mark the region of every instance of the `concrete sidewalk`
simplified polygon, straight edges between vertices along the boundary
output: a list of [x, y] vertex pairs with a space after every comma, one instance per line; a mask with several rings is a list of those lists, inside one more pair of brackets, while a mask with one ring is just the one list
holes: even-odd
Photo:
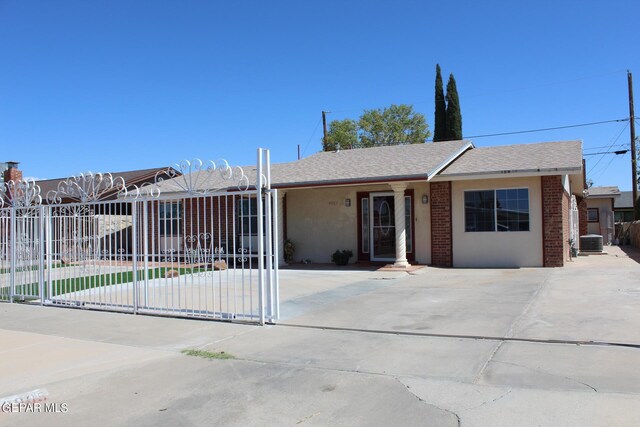
[[[639, 264], [614, 247], [608, 256], [580, 258], [564, 269], [478, 270], [424, 269], [418, 275], [357, 273], [313, 274], [309, 272], [291, 273], [283, 287], [283, 305], [288, 317], [281, 325], [263, 327], [0, 303], [0, 397], [45, 388], [51, 402], [68, 404], [67, 414], [0, 414], [0, 425], [256, 425], [510, 425], [640, 425], [640, 347], [640, 309]], [[233, 360], [208, 360], [179, 353], [189, 347], [235, 355]], [[544, 343], [548, 339], [615, 342], [627, 345]]]

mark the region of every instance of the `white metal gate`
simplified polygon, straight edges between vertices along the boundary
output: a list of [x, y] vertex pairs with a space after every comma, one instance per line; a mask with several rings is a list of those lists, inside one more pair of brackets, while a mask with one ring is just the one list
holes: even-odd
[[258, 149], [256, 176], [246, 176], [241, 167], [231, 168], [226, 161], [217, 162], [185, 161], [157, 175], [154, 182], [139, 188], [128, 188], [126, 183], [107, 174], [85, 174], [70, 178], [60, 184], [58, 190], [46, 195], [47, 204], [43, 205], [36, 184], [22, 181], [7, 189], [3, 198], [10, 206], [0, 209], [0, 300], [11, 301], [17, 299], [36, 300], [45, 305], [58, 305], [119, 311], [264, 323], [277, 320], [279, 313], [279, 289], [277, 241], [277, 191], [271, 189], [269, 150]]
[[570, 230], [570, 243], [574, 248], [578, 248], [579, 242], [579, 214], [577, 202], [576, 197], [572, 194], [570, 201], [570, 210], [569, 214]]

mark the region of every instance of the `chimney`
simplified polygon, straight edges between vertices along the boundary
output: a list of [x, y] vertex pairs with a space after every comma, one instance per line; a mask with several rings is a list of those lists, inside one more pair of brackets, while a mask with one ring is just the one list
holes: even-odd
[[11, 181], [18, 181], [22, 180], [23, 175], [21, 171], [17, 168], [19, 163], [14, 161], [6, 161], [7, 168], [4, 172], [3, 177], [5, 183]]

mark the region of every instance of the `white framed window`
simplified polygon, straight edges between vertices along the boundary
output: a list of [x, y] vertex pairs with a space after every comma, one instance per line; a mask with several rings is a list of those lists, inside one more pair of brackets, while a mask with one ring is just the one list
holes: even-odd
[[237, 201], [238, 205], [237, 207], [238, 223], [238, 231], [245, 235], [257, 235], [258, 231], [257, 214], [257, 199], [252, 197], [250, 198], [242, 198]]
[[180, 222], [182, 218], [182, 204], [179, 202], [161, 202], [159, 205], [158, 226], [159, 236], [176, 236], [180, 234]]
[[361, 217], [362, 215], [361, 224], [361, 228], [362, 240], [361, 244], [362, 249], [362, 253], [368, 254], [371, 251], [369, 250], [370, 244], [370, 234], [369, 221], [370, 223], [369, 214], [369, 198], [361, 198]]
[[507, 232], [530, 231], [529, 198], [529, 192], [527, 188], [517, 188], [515, 189], [473, 190], [464, 192], [465, 218], [465, 232]]
[[405, 198], [405, 219], [406, 253], [413, 253], [412, 224], [411, 218], [412, 220], [411, 210], [412, 200], [411, 196], [406, 195]]

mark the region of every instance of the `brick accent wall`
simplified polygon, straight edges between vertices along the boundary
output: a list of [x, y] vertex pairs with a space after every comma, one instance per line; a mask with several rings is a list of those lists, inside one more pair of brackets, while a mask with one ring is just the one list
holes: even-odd
[[[205, 196], [192, 198], [180, 199], [163, 202], [153, 201], [148, 204], [148, 216], [149, 250], [158, 255], [162, 255], [161, 239], [170, 238], [172, 236], [160, 236], [159, 204], [181, 203], [181, 217], [177, 222], [179, 229], [174, 232], [180, 237], [177, 249], [194, 249], [200, 244], [202, 248], [211, 249], [221, 246], [233, 250], [235, 237], [233, 235], [235, 219], [234, 214], [234, 208], [239, 198], [235, 196]], [[139, 217], [139, 226], [142, 230], [142, 211]], [[236, 235], [240, 231], [236, 229]]]
[[562, 176], [541, 176], [542, 192], [543, 244], [543, 263], [544, 267], [561, 267], [568, 258], [570, 249], [568, 241], [569, 237], [569, 219], [570, 199], [569, 194], [565, 192], [562, 182]]
[[[587, 205], [587, 200], [582, 197], [576, 197], [578, 207], [579, 217], [579, 236], [586, 235], [588, 234], [588, 228]], [[578, 244], [578, 242], [575, 243]]]
[[432, 261], [432, 266], [448, 267], [452, 267], [452, 223], [451, 200], [452, 193], [451, 182], [436, 182], [431, 184], [431, 195], [430, 199], [431, 219], [431, 239]]

